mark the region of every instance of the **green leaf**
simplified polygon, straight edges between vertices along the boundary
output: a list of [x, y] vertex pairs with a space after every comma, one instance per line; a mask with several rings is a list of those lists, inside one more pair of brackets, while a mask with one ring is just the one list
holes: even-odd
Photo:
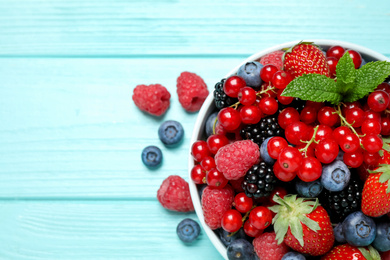
[[386, 151], [390, 152], [390, 145], [388, 143], [384, 142], [383, 143], [382, 149]]
[[309, 100], [317, 102], [321, 102], [328, 101], [334, 104], [338, 104], [342, 99], [341, 91], [338, 88], [336, 83], [333, 79], [329, 78], [324, 75], [316, 74], [304, 74], [290, 82], [283, 92], [281, 96], [296, 97], [305, 100]]
[[358, 249], [362, 254], [366, 260], [372, 260], [372, 258], [369, 251], [363, 247], [358, 247]]
[[346, 93], [351, 89], [352, 89], [354, 85], [354, 81], [356, 77], [355, 69], [353, 61], [348, 52], [345, 52], [345, 53], [340, 59], [337, 64], [336, 69], [337, 81], [337, 85], [338, 89], [340, 89], [342, 93]]
[[375, 90], [376, 87], [384, 81], [386, 77], [390, 75], [390, 62], [384, 61], [378, 61], [376, 62], [370, 62], [360, 68], [360, 69], [356, 70], [355, 87], [348, 92], [343, 99], [343, 101], [348, 102], [353, 102], [358, 100], [362, 98], [371, 92]]
[[385, 151], [381, 150], [378, 152], [381, 157], [385, 156], [384, 155], [384, 152]]
[[302, 223], [304, 224], [310, 229], [316, 232], [319, 230], [321, 230], [320, 226], [319, 226], [318, 222], [315, 221], [311, 219], [304, 215], [301, 215], [299, 218]]
[[280, 218], [275, 222], [274, 227], [274, 228], [276, 235], [276, 239], [278, 242], [278, 244], [282, 243], [284, 239], [286, 233], [287, 233], [289, 225], [288, 219], [286, 218]]
[[290, 227], [292, 235], [297, 239], [302, 247], [304, 246], [303, 235], [303, 229], [301, 224], [300, 221], [293, 221], [290, 223]]

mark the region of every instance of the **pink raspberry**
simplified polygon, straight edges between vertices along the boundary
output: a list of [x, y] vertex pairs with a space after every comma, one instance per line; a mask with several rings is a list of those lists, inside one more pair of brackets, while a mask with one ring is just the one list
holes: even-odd
[[203, 216], [204, 214], [205, 223], [213, 230], [221, 227], [221, 222], [223, 214], [228, 210], [231, 209], [234, 198], [234, 192], [230, 185], [226, 185], [223, 189], [215, 189], [208, 186], [203, 190], [201, 204], [202, 202]]
[[246, 173], [254, 164], [259, 162], [260, 158], [260, 153], [258, 145], [252, 141], [248, 140], [244, 140], [242, 141], [237, 141], [220, 148], [215, 156], [215, 161], [217, 169], [229, 180], [236, 180], [244, 176]]
[[157, 193], [157, 197], [162, 206], [167, 209], [175, 211], [184, 212], [194, 211], [194, 209], [190, 194], [189, 187], [188, 183], [184, 179], [179, 176], [175, 175], [171, 175], [163, 181]]
[[148, 86], [146, 85], [139, 85], [135, 87], [132, 98], [135, 104], [139, 109], [148, 113], [155, 116], [160, 116], [164, 114], [168, 108], [170, 103], [169, 101], [170, 97], [170, 94], [167, 89], [163, 86], [159, 84], [153, 84]]
[[283, 243], [285, 242], [282, 242], [279, 246], [277, 243], [275, 231], [270, 233], [264, 233], [259, 236], [253, 240], [253, 245], [256, 253], [258, 257], [262, 260], [281, 260], [284, 255], [288, 252], [290, 251], [288, 246]]
[[182, 72], [180, 76], [178, 77], [177, 82], [177, 93], [179, 98], [179, 102], [186, 111], [190, 112], [194, 112], [199, 111], [203, 103], [207, 97], [209, 93], [207, 86], [201, 77], [194, 73], [186, 72]]
[[273, 52], [268, 54], [264, 56], [260, 59], [260, 63], [264, 65], [266, 65], [271, 64], [275, 66], [280, 70], [282, 69], [283, 65], [283, 59], [284, 51], [275, 51]]

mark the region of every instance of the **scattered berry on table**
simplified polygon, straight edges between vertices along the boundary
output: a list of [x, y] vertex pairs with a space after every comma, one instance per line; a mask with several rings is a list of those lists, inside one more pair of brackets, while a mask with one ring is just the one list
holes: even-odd
[[263, 65], [267, 65], [269, 64], [273, 65], [277, 67], [277, 69], [282, 69], [283, 65], [283, 59], [284, 51], [282, 51], [278, 50], [265, 55], [260, 59], [260, 63]]
[[249, 169], [256, 163], [260, 161], [260, 155], [259, 146], [253, 142], [249, 140], [245, 140], [241, 141], [237, 141], [233, 143], [220, 148], [215, 156], [215, 160], [216, 164], [218, 170], [221, 171], [228, 180], [235, 180], [240, 178], [244, 176]]
[[247, 171], [245, 178], [242, 184], [246, 195], [249, 197], [258, 198], [265, 197], [269, 197], [274, 188], [277, 182], [277, 178], [273, 172], [273, 167], [264, 162], [260, 162], [260, 164], [256, 164]]
[[194, 211], [194, 206], [193, 206], [190, 194], [189, 187], [188, 183], [184, 179], [177, 175], [171, 175], [163, 181], [157, 193], [157, 198], [158, 200], [164, 208], [174, 211], [185, 212]]
[[230, 106], [237, 102], [238, 100], [239, 99], [230, 97], [224, 92], [223, 87], [226, 80], [227, 79], [222, 79], [220, 82], [216, 83], [215, 88], [213, 93], [214, 97], [214, 103], [218, 110], [222, 109], [222, 108]]
[[347, 242], [351, 245], [360, 247], [361, 246], [367, 246], [371, 244], [374, 240], [376, 235], [376, 225], [373, 219], [365, 215], [361, 211], [357, 211], [350, 214], [345, 218], [342, 224], [343, 225], [342, 229], [343, 229], [344, 236]]
[[381, 221], [375, 226], [377, 227], [375, 240], [374, 240], [372, 245], [379, 251], [381, 252], [385, 252], [390, 250], [390, 222], [388, 221]]
[[134, 89], [132, 98], [136, 106], [141, 110], [155, 116], [160, 116], [164, 114], [168, 108], [170, 104], [170, 99], [171, 95], [165, 87], [159, 84], [152, 84], [150, 85], [137, 85]]
[[142, 162], [148, 167], [154, 168], [157, 167], [162, 164], [163, 156], [161, 150], [156, 146], [148, 146], [144, 148], [141, 155]]
[[170, 147], [174, 147], [180, 144], [183, 139], [184, 135], [184, 129], [180, 123], [176, 121], [172, 120], [168, 120], [168, 121], [163, 122], [160, 126], [158, 130], [158, 135], [161, 141], [165, 146]]
[[185, 242], [186, 243], [190, 243], [192, 242], [199, 236], [200, 232], [200, 228], [199, 224], [195, 221], [189, 218], [186, 218], [179, 223], [176, 230], [177, 234], [181, 241]]
[[281, 260], [306, 260], [306, 257], [303, 255], [299, 253], [295, 252], [289, 252], [287, 253], [283, 256]]
[[190, 112], [194, 112], [199, 111], [203, 103], [207, 97], [209, 93], [207, 86], [201, 77], [194, 73], [186, 72], [182, 72], [177, 79], [177, 93], [179, 98], [179, 102], [186, 111]]
[[246, 240], [244, 239], [235, 239], [227, 248], [227, 256], [229, 260], [254, 260], [254, 249], [252, 244]]
[[262, 260], [281, 260], [284, 255], [288, 252], [290, 251], [290, 250], [287, 245], [283, 242], [279, 244], [278, 243], [276, 239], [276, 234], [273, 232], [267, 232], [262, 234], [253, 240], [253, 243], [254, 249], [258, 257]]
[[241, 77], [245, 80], [247, 86], [253, 87], [254, 88], [258, 88], [262, 85], [262, 81], [260, 77], [260, 70], [264, 67], [261, 63], [254, 61], [251, 62], [248, 62], [242, 65], [238, 70], [237, 75]]

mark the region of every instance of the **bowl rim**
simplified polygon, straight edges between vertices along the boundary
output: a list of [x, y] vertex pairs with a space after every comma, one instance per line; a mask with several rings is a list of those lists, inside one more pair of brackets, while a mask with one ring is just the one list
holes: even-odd
[[[208, 115], [214, 109], [213, 100], [213, 94], [211, 91], [210, 93], [204, 102], [197, 117], [193, 130], [190, 142], [190, 146], [188, 156], [188, 161], [189, 185], [191, 197], [198, 218], [209, 239], [224, 259], [227, 259], [227, 250], [215, 232], [208, 227], [204, 220], [202, 209], [197, 187], [191, 178], [191, 170], [195, 164], [191, 154], [191, 147], [194, 142], [198, 140], [203, 134], [204, 125]], [[306, 42], [311, 42], [324, 48], [328, 48], [334, 45], [339, 45], [347, 49], [352, 49], [358, 51], [363, 56], [371, 58], [373, 60], [381, 60], [390, 61], [390, 59], [379, 53], [363, 46], [345, 41], [321, 39], [310, 39]], [[224, 76], [226, 78], [236, 73], [241, 66], [247, 62], [254, 61], [271, 52], [290, 47], [298, 43], [300, 41], [290, 41], [267, 48], [252, 55], [245, 59], [238, 65]]]

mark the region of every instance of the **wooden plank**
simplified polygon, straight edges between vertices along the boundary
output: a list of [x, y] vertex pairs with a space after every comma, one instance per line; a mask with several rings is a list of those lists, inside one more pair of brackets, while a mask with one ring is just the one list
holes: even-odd
[[[190, 137], [197, 114], [186, 113], [179, 104], [176, 92], [176, 78], [184, 70], [196, 72], [203, 77], [211, 90], [216, 82], [238, 63], [241, 59], [2, 59], [0, 69], [0, 165], [0, 198], [78, 198], [135, 198], [154, 199], [161, 183], [168, 175], [177, 174], [187, 179], [187, 162]], [[171, 106], [164, 118], [158, 119], [138, 111], [131, 99], [133, 87], [141, 83], [149, 84], [158, 82], [167, 87], [171, 94]], [[157, 131], [162, 120], [175, 119], [182, 123], [185, 130], [185, 140], [177, 149], [166, 149], [158, 138]], [[157, 145], [163, 150], [164, 160], [162, 167], [155, 171], [148, 170], [142, 163], [140, 157], [142, 149], [149, 145]]]
[[8, 1], [0, 0], [0, 56], [53, 56], [57, 57], [68, 56], [125, 56], [182, 54], [186, 55], [209, 54], [242, 54], [246, 56], [266, 47], [289, 41], [312, 38], [338, 39], [363, 45], [389, 55], [388, 44], [390, 36], [387, 32], [390, 21], [390, 11], [387, 0], [373, 0], [368, 4], [365, 0], [347, 1], [342, 4], [337, 0], [321, 1], [304, 0], [300, 1], [275, 1], [271, 0], [259, 1], [209, 1], [205, 0], [193, 1], [177, 1], [163, 0], [149, 1], [99, 0], [69, 1], [57, 0], [53, 1], [37, 0]]
[[179, 240], [176, 234], [176, 226], [183, 219], [189, 217], [197, 220], [195, 213], [181, 214], [167, 211], [161, 207], [154, 201], [107, 201], [103, 202], [81, 201], [66, 202], [62, 201], [22, 201], [8, 202], [0, 201], [0, 230], [0, 259], [23, 259], [27, 260], [62, 259], [151, 259], [157, 258], [162, 259], [189, 259], [222, 259], [203, 231], [198, 239], [194, 244], [186, 245]]

